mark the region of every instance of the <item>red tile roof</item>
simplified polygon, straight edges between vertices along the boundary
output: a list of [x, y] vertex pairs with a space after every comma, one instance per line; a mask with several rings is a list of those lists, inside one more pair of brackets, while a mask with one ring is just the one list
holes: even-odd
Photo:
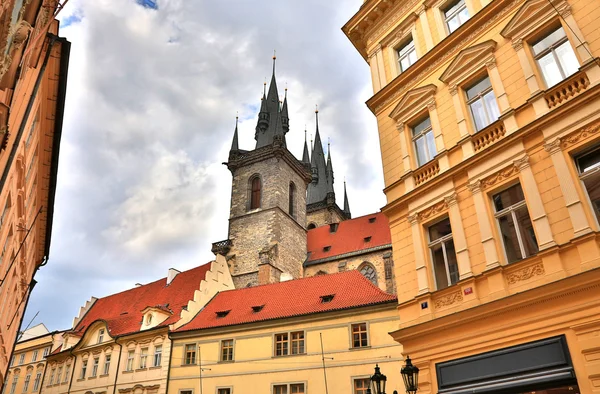
[[50, 353], [50, 355], [54, 355], [61, 352], [62, 346], [63, 345], [59, 345], [55, 350]]
[[200, 282], [205, 278], [206, 272], [210, 270], [211, 262], [196, 268], [179, 273], [167, 287], [166, 284], [166, 277], [151, 283], [130, 289], [123, 292], [98, 299], [75, 328], [75, 332], [83, 332], [95, 321], [104, 320], [108, 326], [109, 334], [113, 337], [138, 332], [143, 319], [142, 312], [146, 307], [160, 305], [167, 306], [174, 313], [158, 326], [166, 326], [173, 323], [179, 319], [182, 307], [186, 306], [189, 300], [193, 299], [194, 292], [200, 288]]
[[[336, 231], [331, 233], [329, 225], [322, 226], [308, 231], [307, 242], [308, 258], [305, 265], [309, 265], [316, 260], [320, 260], [349, 253], [360, 251], [391, 244], [391, 237], [388, 219], [382, 212], [372, 214], [340, 222]], [[365, 241], [366, 237], [371, 237], [369, 241]]]
[[[396, 296], [384, 292], [374, 285], [356, 270], [346, 272], [316, 276], [267, 285], [224, 291], [217, 294], [194, 318], [191, 322], [175, 331], [185, 331], [235, 325], [340, 310], [384, 303], [393, 302], [397, 300]], [[334, 295], [333, 299], [326, 303], [321, 303], [321, 296]], [[216, 313], [230, 311], [223, 317], [218, 317]], [[264, 306], [260, 311], [254, 312], [253, 307]]]

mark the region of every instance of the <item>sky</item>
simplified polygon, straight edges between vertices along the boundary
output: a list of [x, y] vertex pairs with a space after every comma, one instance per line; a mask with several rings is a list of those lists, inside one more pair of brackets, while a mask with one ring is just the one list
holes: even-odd
[[72, 43], [49, 263], [36, 274], [37, 284], [29, 303], [22, 328], [43, 322], [50, 330], [69, 329], [81, 306], [93, 296], [101, 297], [165, 277], [169, 268], [184, 270], [212, 261], [211, 243], [226, 239], [232, 176], [222, 162], [226, 161], [238, 112], [240, 149], [254, 149], [254, 131], [264, 83], [271, 76], [273, 50], [277, 55], [276, 74], [280, 95], [287, 85], [291, 131], [286, 135], [288, 149], [301, 159], [305, 126], [309, 136], [315, 133], [315, 104], [319, 105], [319, 128], [323, 142], [330, 140], [338, 204], [343, 204], [343, 181], [345, 177], [353, 217], [378, 211], [385, 203], [380, 151], [375, 118], [364, 103], [372, 94], [369, 67], [340, 29], [359, 8], [363, 0], [264, 0], [258, 1], [236, 0], [142, 0], [70, 0], [59, 16], [61, 23], [60, 34]]

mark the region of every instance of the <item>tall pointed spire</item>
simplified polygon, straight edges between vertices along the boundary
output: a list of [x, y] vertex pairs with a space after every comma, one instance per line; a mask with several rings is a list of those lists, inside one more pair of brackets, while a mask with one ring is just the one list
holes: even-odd
[[239, 150], [238, 141], [238, 120], [239, 118], [237, 114], [236, 115], [236, 122], [235, 127], [234, 134], [231, 147], [230, 152], [237, 151]]
[[288, 115], [287, 96], [287, 88], [286, 86], [285, 91], [284, 99], [281, 111], [281, 117], [282, 127], [285, 134], [289, 133], [289, 119]]
[[[260, 148], [269, 145], [273, 144], [275, 135], [285, 136], [285, 132], [283, 128], [280, 109], [279, 98], [275, 74], [275, 65], [276, 57], [274, 54], [273, 59], [273, 71], [267, 95], [261, 106], [261, 111], [259, 115], [259, 123], [257, 126], [257, 132], [255, 136], [256, 142], [256, 148]], [[263, 119], [267, 119], [266, 127]], [[285, 138], [283, 141], [283, 145], [285, 145]]]
[[305, 164], [310, 165], [309, 151], [308, 149], [307, 138], [307, 134], [306, 125], [305, 128], [305, 139], [303, 152], [302, 161]]
[[315, 138], [311, 156], [311, 160], [312, 182], [308, 185], [307, 200], [307, 204], [310, 204], [324, 201], [326, 199], [328, 191], [327, 170], [327, 166], [323, 150], [323, 146], [321, 140], [318, 122], [318, 108], [315, 111], [315, 119], [316, 125]]
[[334, 193], [333, 185], [334, 181], [334, 177], [331, 159], [331, 154], [330, 142], [328, 138], [328, 148], [327, 163], [326, 167], [327, 179], [327, 192], [330, 193]]
[[346, 187], [346, 182], [344, 178], [344, 207], [343, 209], [344, 213], [349, 217], [347, 218], [351, 218], [351, 214], [349, 205]]

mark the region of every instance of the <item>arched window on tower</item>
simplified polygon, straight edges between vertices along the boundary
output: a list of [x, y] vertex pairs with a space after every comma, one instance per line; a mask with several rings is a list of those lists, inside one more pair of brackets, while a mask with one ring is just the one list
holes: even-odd
[[250, 206], [250, 210], [260, 208], [261, 204], [261, 191], [262, 187], [260, 178], [257, 174], [251, 180]]
[[363, 262], [361, 266], [359, 268], [359, 272], [369, 280], [375, 285], [378, 286], [377, 275], [376, 269], [374, 267], [371, 263], [367, 262]]
[[317, 227], [316, 224], [311, 222], [307, 227], [308, 230], [313, 229]]
[[290, 182], [289, 187], [289, 205], [288, 209], [289, 215], [295, 218], [296, 217], [295, 200], [296, 188], [293, 182]]

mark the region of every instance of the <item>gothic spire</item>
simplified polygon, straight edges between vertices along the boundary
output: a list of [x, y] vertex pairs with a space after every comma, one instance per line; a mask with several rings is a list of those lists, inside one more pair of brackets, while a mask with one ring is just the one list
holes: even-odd
[[237, 151], [239, 150], [238, 141], [238, 117], [236, 114], [236, 122], [235, 127], [234, 134], [231, 147], [230, 152]]
[[310, 204], [320, 202], [326, 199], [328, 190], [327, 171], [327, 167], [323, 150], [318, 124], [318, 109], [315, 110], [316, 130], [314, 144], [311, 157], [312, 182], [308, 185], [307, 200], [307, 204]]
[[344, 178], [344, 206], [343, 210], [346, 215], [349, 217], [347, 218], [351, 218], [351, 214], [349, 205], [347, 193], [346, 188], [346, 182]]
[[263, 100], [261, 107], [261, 111], [259, 114], [259, 121], [257, 127], [257, 132], [255, 136], [256, 142], [256, 148], [260, 148], [272, 144], [276, 135], [286, 135], [283, 128], [280, 110], [279, 97], [275, 74], [275, 63], [276, 57], [274, 54], [273, 59], [273, 71], [266, 99]]
[[331, 159], [331, 155], [330, 153], [331, 149], [330, 147], [330, 143], [328, 140], [328, 151], [326, 168], [327, 178], [327, 192], [330, 193], [334, 193], [333, 185], [334, 181], [334, 177]]
[[303, 152], [302, 161], [305, 164], [311, 165], [309, 164], [311, 164], [309, 156], [309, 153], [307, 141], [307, 131], [305, 126], [305, 140]]
[[289, 119], [288, 115], [287, 96], [287, 88], [286, 86], [283, 104], [281, 110], [281, 121], [283, 130], [286, 135], [289, 131]]

